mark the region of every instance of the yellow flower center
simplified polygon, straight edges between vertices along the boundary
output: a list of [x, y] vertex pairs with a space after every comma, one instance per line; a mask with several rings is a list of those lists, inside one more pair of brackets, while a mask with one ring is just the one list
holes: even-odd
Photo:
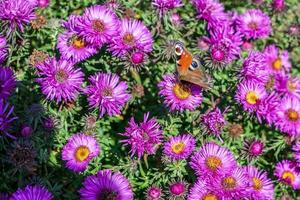
[[272, 64], [273, 69], [277, 71], [281, 70], [282, 68], [282, 62], [280, 58], [277, 58]]
[[297, 83], [294, 82], [290, 80], [288, 80], [287, 85], [288, 89], [293, 92], [294, 91], [297, 89]]
[[92, 22], [92, 26], [95, 31], [99, 32], [103, 32], [105, 29], [105, 25], [103, 21], [101, 20], [95, 20]]
[[209, 156], [206, 160], [205, 162], [207, 167], [211, 170], [214, 171], [216, 171], [218, 167], [219, 167], [223, 164], [222, 163], [221, 159], [215, 156]]
[[179, 99], [181, 100], [185, 100], [191, 95], [191, 91], [190, 88], [180, 83], [176, 83], [174, 87], [173, 88], [174, 95]]
[[299, 113], [295, 110], [291, 108], [289, 109], [288, 109], [286, 113], [289, 120], [294, 122], [298, 120], [299, 118]]
[[229, 190], [234, 189], [236, 186], [236, 179], [230, 176], [226, 177], [222, 180], [222, 181], [221, 183], [224, 188], [224, 189]]
[[253, 177], [252, 180], [253, 184], [253, 188], [256, 190], [261, 190], [262, 186], [262, 181], [256, 177]]
[[77, 49], [81, 49], [81, 48], [85, 47], [85, 42], [82, 38], [78, 37], [74, 37], [72, 41], [72, 43], [73, 47]]
[[294, 182], [295, 179], [295, 175], [290, 171], [284, 171], [282, 174], [282, 179], [289, 181]]
[[77, 148], [75, 152], [75, 156], [76, 160], [81, 162], [86, 160], [88, 157], [90, 153], [90, 151], [88, 147], [85, 146], [81, 146]]
[[176, 142], [178, 143], [174, 143], [171, 148], [172, 148], [172, 151], [176, 154], [181, 154], [184, 150], [186, 145], [182, 142]]
[[203, 200], [218, 200], [217, 196], [213, 194], [209, 193], [205, 195], [202, 199]]
[[250, 92], [247, 92], [246, 96], [246, 100], [248, 104], [252, 105], [256, 104], [259, 98], [258, 97], [257, 93], [253, 91], [248, 91]]
[[133, 35], [134, 34], [129, 33], [125, 33], [124, 37], [123, 35], [123, 40], [125, 44], [129, 45], [133, 45], [135, 41], [135, 39]]

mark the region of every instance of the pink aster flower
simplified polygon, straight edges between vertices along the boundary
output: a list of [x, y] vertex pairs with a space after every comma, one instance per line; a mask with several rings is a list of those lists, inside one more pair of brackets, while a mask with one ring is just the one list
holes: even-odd
[[196, 141], [195, 140], [191, 135], [185, 134], [184, 135], [174, 136], [169, 139], [164, 145], [164, 151], [163, 149], [164, 154], [175, 160], [184, 159], [188, 158], [194, 150]]
[[289, 56], [288, 51], [284, 50], [286, 51], [279, 52], [279, 49], [274, 45], [270, 45], [266, 47], [264, 51], [264, 55], [266, 59], [267, 69], [270, 74], [284, 74], [285, 72], [289, 72], [291, 67], [291, 64], [289, 60]]
[[280, 12], [284, 10], [285, 6], [285, 0], [273, 0], [272, 5], [273, 9], [276, 11]]
[[84, 76], [80, 69], [75, 69], [72, 63], [63, 59], [58, 61], [54, 58], [50, 58], [41, 64], [37, 65], [38, 74], [40, 78], [37, 78], [37, 82], [41, 85], [42, 92], [46, 97], [47, 99], [52, 100], [56, 100], [57, 103], [63, 101], [67, 102], [74, 101], [77, 97], [81, 88], [83, 82]]
[[64, 58], [71, 61], [71, 62], [76, 63], [84, 60], [97, 53], [97, 49], [92, 45], [90, 43], [86, 42], [86, 40], [81, 37], [79, 37], [76, 33], [68, 31], [66, 31], [60, 34], [59, 33], [57, 47], [59, 50], [63, 58]]
[[170, 197], [170, 199], [185, 199], [187, 194], [188, 186], [188, 184], [186, 182], [182, 181], [173, 181], [169, 184], [168, 193]]
[[125, 81], [120, 81], [120, 77], [118, 75], [109, 73], [103, 73], [99, 72], [89, 78], [90, 85], [85, 88], [85, 93], [88, 97], [88, 101], [91, 108], [99, 108], [99, 116], [102, 117], [106, 114], [110, 116], [121, 114], [121, 110], [130, 98], [130, 96], [127, 91], [128, 87]]
[[153, 0], [152, 3], [152, 4], [157, 10], [160, 16], [164, 15], [164, 14], [170, 10], [174, 9], [178, 7], [181, 7], [183, 4], [181, 0]]
[[253, 39], [264, 38], [270, 35], [270, 34], [272, 30], [271, 25], [271, 21], [268, 15], [264, 14], [261, 10], [255, 9], [250, 9], [245, 12], [245, 13], [241, 15], [237, 21], [237, 26], [239, 31], [244, 34], [244, 36], [248, 39]]
[[162, 196], [163, 196], [162, 189], [159, 187], [154, 185], [152, 186], [151, 186], [147, 189], [146, 194], [146, 199], [149, 200], [161, 200]]
[[277, 129], [289, 135], [293, 135], [295, 136], [300, 134], [300, 100], [296, 98], [284, 97], [286, 98], [283, 98], [280, 104], [275, 111], [277, 116], [276, 122], [274, 123]]
[[6, 57], [8, 53], [6, 38], [1, 36], [0, 34], [0, 64], [4, 62], [6, 59]]
[[66, 161], [66, 166], [67, 168], [76, 172], [80, 172], [85, 170], [91, 160], [99, 155], [100, 149], [99, 145], [97, 141], [94, 137], [81, 133], [77, 133], [77, 134], [72, 135], [68, 140], [67, 144], [63, 146], [62, 155], [62, 160]]
[[163, 80], [158, 84], [158, 86], [160, 90], [159, 95], [163, 97], [164, 99], [164, 104], [168, 106], [169, 107], [171, 111], [178, 111], [182, 112], [184, 110], [193, 110], [197, 107], [202, 103], [202, 99], [201, 88], [195, 85], [189, 84], [183, 84], [176, 79], [175, 75], [171, 74], [168, 74], [163, 76]]
[[274, 174], [282, 183], [292, 186], [293, 189], [300, 189], [300, 175], [296, 168], [295, 164], [292, 162], [288, 160], [282, 160], [281, 162], [277, 163], [275, 167]]
[[205, 128], [208, 133], [219, 136], [221, 133], [226, 123], [226, 121], [223, 115], [223, 114], [219, 108], [215, 108], [215, 109], [209, 112], [210, 113], [203, 114], [201, 118], [202, 120], [202, 122]]
[[24, 30], [24, 25], [28, 24], [31, 20], [35, 19], [34, 6], [26, 0], [4, 0], [0, 1], [0, 11], [1, 9], [0, 15], [0, 19], [5, 23], [6, 23], [9, 29], [7, 35], [10, 32], [19, 29], [22, 33]]
[[267, 95], [267, 93], [264, 87], [261, 85], [255, 82], [251, 81], [244, 81], [239, 84], [236, 95], [235, 96], [236, 101], [242, 105], [244, 109], [244, 110], [252, 112], [253, 111], [257, 110], [257, 108], [261, 100], [265, 98]]
[[256, 111], [256, 115], [259, 122], [263, 124], [263, 120], [266, 120], [269, 125], [271, 126], [272, 124], [276, 119], [276, 113], [274, 112], [278, 106], [281, 100], [281, 99], [277, 93], [273, 92], [273, 93], [266, 95], [268, 96], [259, 101]]
[[42, 186], [38, 185], [28, 185], [24, 188], [20, 188], [15, 192], [14, 192], [10, 198], [10, 200], [51, 200], [53, 199], [53, 195], [48, 191], [48, 189]]
[[205, 179], [210, 177], [211, 176], [215, 177], [216, 176], [223, 173], [230, 171], [236, 167], [236, 162], [234, 157], [232, 153], [226, 148], [220, 146], [214, 143], [207, 143], [202, 146], [198, 152], [193, 155], [190, 162], [190, 166], [195, 170], [197, 175]]
[[264, 147], [264, 143], [259, 140], [255, 139], [249, 139], [251, 140], [246, 140], [242, 149], [243, 155], [247, 158], [251, 159], [256, 158], [262, 155], [263, 153]]
[[119, 21], [115, 13], [106, 7], [104, 6], [97, 5], [86, 8], [83, 15], [79, 20], [77, 30], [78, 34], [91, 44], [99, 47], [106, 43], [110, 42], [117, 35], [119, 26]]
[[143, 122], [137, 123], [135, 121], [133, 117], [131, 119], [125, 131], [125, 133], [121, 133], [119, 134], [127, 138], [123, 140], [120, 141], [126, 146], [130, 146], [131, 148], [130, 153], [132, 157], [133, 157], [136, 153], [139, 159], [146, 153], [150, 155], [155, 154], [158, 146], [162, 141], [163, 135], [162, 136], [163, 133], [160, 126], [154, 118], [152, 118], [148, 120], [149, 116], [149, 113], [145, 113], [147, 114], [144, 114], [144, 118]]
[[122, 19], [120, 23], [120, 28], [119, 26], [118, 34], [112, 41], [109, 48], [113, 55], [118, 56], [123, 56], [127, 53], [134, 50], [138, 50], [145, 53], [148, 53], [152, 51], [153, 41], [152, 35], [148, 28], [145, 26], [143, 22], [137, 20], [131, 19]]
[[198, 179], [198, 180], [195, 184], [190, 190], [187, 200], [200, 200], [198, 199], [205, 200], [217, 200], [222, 199], [222, 196], [219, 195], [218, 191], [215, 190], [213, 186], [212, 186], [204, 180], [202, 179]]
[[284, 96], [289, 97], [294, 97], [300, 99], [300, 78], [296, 77], [293, 77], [289, 75], [279, 75], [281, 76], [277, 76], [277, 80], [275, 84], [275, 87], [278, 92]]
[[199, 19], [201, 19], [205, 20], [208, 24], [208, 28], [211, 29], [222, 26], [223, 24], [228, 22], [228, 17], [224, 10], [224, 6], [217, 0], [191, 0], [192, 4], [195, 6], [197, 13]]
[[264, 199], [273, 200], [274, 198], [274, 190], [272, 180], [268, 178], [267, 174], [266, 172], [262, 170], [258, 170], [258, 169], [252, 166], [247, 166], [245, 169], [247, 175], [248, 181], [250, 184], [250, 193], [251, 199], [255, 200], [259, 200]]
[[296, 163], [299, 168], [300, 166], [300, 141], [297, 141], [292, 147], [293, 152], [293, 156], [297, 163]]

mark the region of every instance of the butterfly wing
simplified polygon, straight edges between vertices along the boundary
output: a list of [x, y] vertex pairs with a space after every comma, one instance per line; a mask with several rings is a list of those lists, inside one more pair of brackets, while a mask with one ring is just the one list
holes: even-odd
[[189, 70], [184, 73], [186, 74], [178, 74], [179, 80], [184, 81], [191, 83], [192, 83], [201, 87], [205, 89], [209, 89], [210, 88], [209, 79], [207, 75], [200, 68], [192, 71]]

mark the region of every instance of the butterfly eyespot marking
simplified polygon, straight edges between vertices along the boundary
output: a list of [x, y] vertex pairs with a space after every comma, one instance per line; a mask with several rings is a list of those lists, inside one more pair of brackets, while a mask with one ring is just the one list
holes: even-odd
[[175, 53], [178, 57], [179, 56], [183, 53], [183, 48], [180, 44], [176, 44], [175, 47]]
[[200, 66], [200, 62], [199, 61], [194, 59], [189, 67], [189, 71], [190, 70], [192, 71], [196, 69]]

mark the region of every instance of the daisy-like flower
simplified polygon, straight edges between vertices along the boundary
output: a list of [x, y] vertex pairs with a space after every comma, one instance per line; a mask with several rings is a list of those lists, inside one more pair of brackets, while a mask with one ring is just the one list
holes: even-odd
[[80, 172], [85, 170], [92, 159], [98, 156], [100, 152], [100, 148], [98, 143], [96, 139], [93, 137], [82, 133], [78, 133], [76, 134], [71, 136], [68, 140], [67, 144], [63, 146], [62, 155], [62, 160], [66, 161], [66, 166], [67, 168], [76, 172]]
[[1, 99], [5, 99], [10, 96], [15, 89], [16, 85], [16, 81], [14, 75], [14, 73], [11, 68], [7, 67], [0, 67], [0, 97]]
[[235, 96], [236, 101], [242, 105], [244, 109], [244, 110], [249, 111], [251, 112], [256, 110], [259, 104], [259, 102], [267, 96], [267, 93], [264, 87], [258, 83], [251, 81], [244, 81], [239, 84], [236, 95]]
[[6, 135], [11, 137], [14, 138], [14, 136], [10, 135], [7, 131], [13, 121], [17, 119], [17, 117], [13, 117], [11, 116], [13, 113], [14, 107], [9, 105], [8, 103], [5, 103], [3, 99], [0, 99], [0, 114], [1, 118], [0, 123], [0, 131], [1, 135], [6, 134]]
[[140, 21], [132, 19], [122, 19], [120, 23], [120, 28], [119, 26], [118, 34], [112, 41], [109, 48], [113, 55], [122, 57], [123, 56], [127, 53], [134, 50], [138, 50], [145, 53], [148, 53], [152, 51], [153, 41], [152, 35], [148, 28]]
[[296, 168], [295, 164], [292, 162], [288, 160], [282, 160], [281, 162], [277, 163], [275, 167], [274, 174], [282, 183], [292, 186], [293, 189], [300, 189], [300, 175]]
[[34, 6], [26, 0], [13, 0], [15, 1], [7, 0], [4, 0], [0, 1], [0, 10], [3, 12], [0, 12], [0, 19], [8, 26], [9, 30], [8, 29], [9, 32], [13, 31], [17, 29], [21, 31], [22, 33], [24, 30], [24, 25], [28, 24], [31, 20], [35, 19]]
[[161, 199], [163, 196], [162, 189], [159, 187], [154, 185], [154, 186], [149, 187], [146, 192], [146, 199], [149, 200], [161, 200]]
[[109, 42], [117, 35], [119, 26], [119, 21], [115, 13], [106, 7], [104, 6], [96, 5], [85, 9], [83, 16], [79, 20], [77, 30], [79, 35], [82, 37], [91, 44], [95, 46], [101, 47], [104, 44]]
[[178, 7], [180, 7], [184, 4], [182, 4], [182, 0], [153, 0], [152, 3], [152, 4], [157, 10], [160, 16], [164, 15], [165, 14], [170, 10], [174, 9]]
[[250, 9], [240, 16], [237, 20], [237, 26], [239, 31], [244, 34], [244, 36], [248, 39], [255, 39], [268, 37], [272, 30], [271, 23], [271, 21], [268, 15], [267, 15], [260, 10], [256, 9]]
[[247, 174], [248, 181], [250, 184], [250, 194], [253, 200], [257, 200], [266, 199], [273, 200], [274, 198], [274, 190], [272, 180], [268, 178], [267, 174], [266, 172], [262, 170], [258, 170], [258, 169], [252, 166], [247, 166], [245, 169], [245, 170]]
[[97, 49], [86, 41], [86, 40], [72, 32], [68, 31], [64, 31], [66, 32], [59, 34], [58, 39], [57, 47], [59, 50], [63, 58], [70, 60], [74, 63], [82, 61], [97, 53]]
[[297, 163], [298, 168], [300, 165], [300, 141], [297, 141], [293, 146], [292, 148], [293, 152], [293, 156]]
[[162, 141], [163, 135], [163, 131], [162, 131], [160, 126], [154, 118], [152, 118], [148, 120], [149, 116], [149, 113], [145, 113], [147, 114], [144, 114], [144, 121], [138, 124], [136, 123], [133, 117], [131, 119], [125, 131], [125, 133], [121, 133], [119, 134], [127, 138], [123, 140], [120, 141], [126, 146], [130, 146], [131, 148], [130, 152], [131, 156], [134, 156], [134, 154], [137, 154], [139, 159], [146, 153], [150, 155], [155, 153], [157, 149], [158, 143], [159, 145]]
[[90, 84], [85, 90], [85, 92], [88, 96], [88, 100], [90, 107], [95, 108], [99, 108], [99, 116], [102, 117], [107, 113], [110, 116], [116, 115], [121, 113], [121, 110], [125, 104], [130, 98], [130, 96], [127, 92], [128, 87], [125, 81], [120, 81], [120, 77], [118, 75], [109, 73], [98, 73], [89, 78]]
[[240, 33], [236, 32], [235, 32], [233, 28], [227, 25], [225, 25], [220, 28], [216, 28], [210, 31], [210, 38], [206, 38], [207, 42], [210, 46], [209, 54], [208, 54], [206, 62], [207, 63], [214, 67], [221, 68], [227, 64], [231, 63], [234, 60], [240, 55], [241, 50], [240, 46], [242, 45], [242, 37]]
[[300, 100], [294, 97], [290, 98], [291, 97], [286, 97], [284, 98], [283, 98], [280, 104], [277, 108], [275, 112], [276, 112], [277, 118], [275, 124], [276, 127], [281, 131], [290, 135], [299, 135], [300, 133]]
[[51, 200], [53, 199], [53, 195], [44, 187], [37, 185], [29, 185], [24, 188], [20, 188], [14, 193], [12, 195], [10, 199], [11, 200]]
[[74, 69], [73, 64], [66, 60], [62, 59], [58, 61], [54, 58], [50, 58], [41, 64], [36, 66], [38, 70], [38, 74], [41, 78], [37, 78], [37, 82], [41, 85], [42, 92], [46, 97], [47, 99], [52, 100], [56, 100], [57, 103], [63, 101], [68, 102], [73, 101], [76, 99], [80, 89], [83, 82], [84, 76], [80, 69]]
[[247, 190], [248, 184], [247, 179], [247, 175], [245, 172], [245, 170], [239, 167], [236, 167], [236, 168], [230, 171], [231, 172], [224, 173], [219, 176], [215, 177], [212, 184], [214, 187], [214, 191], [218, 191], [219, 195], [220, 195], [224, 198], [233, 199], [233, 198], [238, 199], [242, 199], [248, 195]]
[[277, 91], [287, 97], [295, 97], [299, 99], [300, 99], [300, 79], [297, 77], [292, 77], [289, 75], [280, 75], [282, 76], [277, 76], [277, 80], [275, 84], [275, 87]]
[[190, 162], [190, 166], [196, 171], [197, 175], [201, 177], [206, 179], [213, 175], [217, 175], [230, 171], [236, 167], [236, 162], [234, 157], [232, 153], [226, 148], [220, 146], [214, 143], [207, 143], [202, 146], [198, 152], [193, 155]]
[[273, 92], [273, 93], [266, 95], [268, 96], [261, 100], [260, 100], [258, 105], [257, 107], [256, 114], [257, 118], [260, 123], [263, 123], [263, 120], [266, 120], [269, 125], [271, 126], [272, 124], [276, 119], [276, 113], [274, 112], [279, 104], [281, 100], [281, 99], [277, 93]]
[[221, 26], [228, 22], [228, 17], [224, 10], [224, 7], [222, 3], [221, 3], [217, 0], [192, 0], [192, 4], [195, 6], [197, 13], [199, 19], [203, 19], [204, 20], [208, 23], [208, 27], [209, 29], [213, 29]]
[[266, 70], [271, 74], [284, 74], [285, 72], [289, 72], [291, 67], [291, 64], [289, 60], [289, 55], [288, 51], [284, 50], [286, 51], [279, 52], [279, 49], [274, 45], [270, 45], [266, 47], [264, 51], [264, 55], [266, 60]]
[[132, 200], [134, 199], [134, 195], [131, 188], [129, 181], [122, 174], [118, 172], [113, 172], [110, 170], [100, 170], [97, 174], [86, 177], [83, 183], [83, 186], [79, 191], [82, 200], [90, 200], [94, 199], [101, 200], [115, 199], [122, 200]]
[[222, 132], [223, 129], [226, 124], [226, 121], [220, 109], [218, 108], [215, 109], [207, 113], [202, 115], [201, 119], [204, 126], [204, 127], [208, 133], [219, 136]]
[[173, 181], [169, 184], [168, 189], [168, 194], [170, 195], [170, 199], [185, 199], [186, 196], [188, 191], [188, 184], [186, 182], [182, 181]]
[[247, 158], [252, 159], [262, 155], [263, 154], [264, 146], [263, 142], [259, 141], [261, 140], [254, 139], [250, 139], [252, 140], [246, 140], [242, 149], [243, 155]]
[[8, 53], [7, 47], [7, 43], [5, 37], [0, 36], [0, 64], [4, 62]]
[[168, 106], [169, 107], [171, 111], [178, 111], [182, 112], [184, 110], [193, 110], [197, 107], [202, 103], [202, 99], [201, 88], [195, 85], [189, 84], [183, 84], [177, 80], [174, 74], [168, 74], [163, 76], [163, 80], [158, 84], [158, 86], [160, 90], [159, 95], [163, 97], [164, 99], [164, 104]]
[[196, 141], [195, 140], [192, 136], [188, 134], [183, 134], [185, 135], [174, 136], [169, 139], [169, 141], [164, 144], [164, 151], [163, 149], [164, 154], [171, 158], [175, 160], [184, 159], [188, 158], [194, 150]]
[[203, 179], [199, 179], [195, 184], [190, 190], [187, 200], [200, 200], [198, 199], [205, 200], [221, 200], [222, 198], [214, 188], [208, 183], [204, 180]]

